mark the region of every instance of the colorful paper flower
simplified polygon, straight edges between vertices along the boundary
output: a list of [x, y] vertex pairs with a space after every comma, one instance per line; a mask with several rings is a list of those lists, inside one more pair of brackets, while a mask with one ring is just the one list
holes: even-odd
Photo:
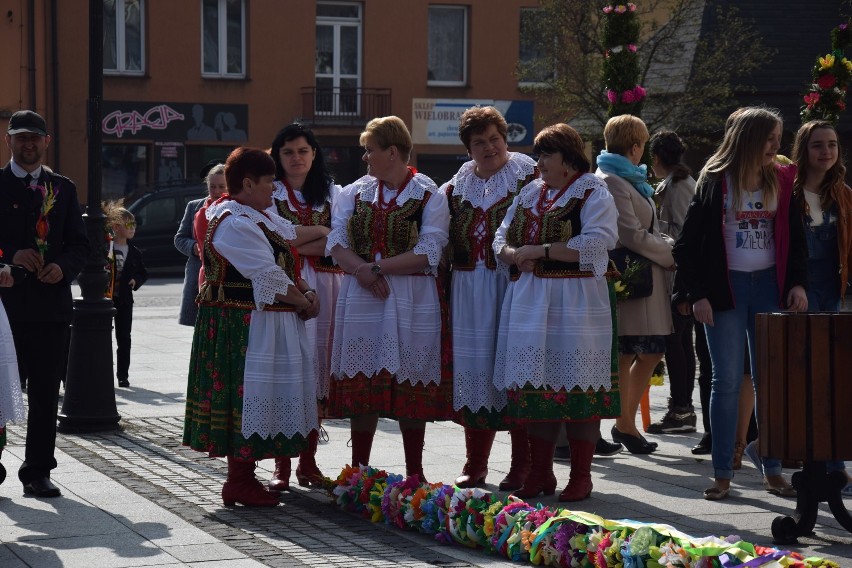
[[819, 70], [822, 71], [832, 68], [834, 66], [835, 58], [834, 54], [828, 54], [824, 57], [820, 57], [818, 60], [819, 66]]

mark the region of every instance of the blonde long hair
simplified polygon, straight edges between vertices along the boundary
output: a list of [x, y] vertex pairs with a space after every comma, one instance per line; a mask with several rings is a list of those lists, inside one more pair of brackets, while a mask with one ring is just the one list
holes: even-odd
[[736, 208], [741, 202], [742, 196], [751, 174], [758, 170], [764, 194], [764, 202], [768, 205], [777, 203], [778, 185], [774, 161], [768, 165], [763, 165], [763, 153], [768, 137], [777, 126], [783, 126], [783, 120], [778, 110], [761, 107], [745, 107], [735, 110], [727, 120], [725, 133], [723, 139], [715, 153], [710, 157], [701, 172], [699, 181], [709, 174], [730, 173], [734, 182], [731, 195]]

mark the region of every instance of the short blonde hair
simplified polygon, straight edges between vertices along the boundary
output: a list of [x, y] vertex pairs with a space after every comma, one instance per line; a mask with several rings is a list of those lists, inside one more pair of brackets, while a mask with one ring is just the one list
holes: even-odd
[[604, 135], [607, 152], [615, 154], [626, 155], [629, 150], [636, 144], [642, 146], [648, 142], [650, 136], [646, 125], [640, 118], [627, 114], [611, 117], [606, 124], [604, 130]]
[[410, 133], [403, 120], [396, 116], [383, 117], [375, 118], [369, 121], [359, 138], [359, 144], [363, 146], [370, 138], [384, 150], [392, 146], [396, 146], [405, 161], [408, 161], [413, 147], [413, 142]]

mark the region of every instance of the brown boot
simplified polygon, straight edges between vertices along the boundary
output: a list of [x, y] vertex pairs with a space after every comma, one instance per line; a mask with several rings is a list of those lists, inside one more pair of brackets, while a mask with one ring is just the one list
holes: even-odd
[[527, 431], [525, 426], [521, 426], [510, 430], [511, 448], [511, 461], [510, 470], [498, 486], [501, 491], [513, 491], [521, 488], [530, 470], [530, 448], [528, 440]]
[[354, 467], [369, 465], [371, 450], [374, 437], [376, 431], [365, 431], [353, 430], [350, 432], [352, 443], [352, 461], [351, 465]]
[[591, 475], [591, 465], [593, 458], [595, 447], [595, 442], [575, 439], [570, 439], [569, 442], [571, 450], [571, 466], [569, 482], [558, 498], [560, 502], [567, 502], [580, 501], [586, 499], [590, 496], [593, 487]]
[[278, 494], [273, 494], [268, 491], [255, 476], [254, 472], [256, 465], [256, 461], [244, 461], [228, 456], [228, 474], [227, 479], [222, 489], [222, 498], [225, 506], [232, 506], [238, 503], [248, 507], [265, 507], [276, 506], [279, 502]]
[[308, 448], [302, 451], [299, 455], [299, 462], [296, 471], [296, 477], [299, 485], [306, 487], [311, 486], [322, 486], [325, 478], [317, 466], [315, 459], [318, 443], [319, 434], [317, 430], [312, 430], [308, 437]]
[[555, 448], [555, 442], [537, 438], [529, 437], [529, 442], [531, 461], [531, 467], [521, 488], [513, 492], [514, 496], [524, 499], [533, 498], [543, 494], [547, 496], [555, 493], [557, 481], [553, 471], [553, 456]]
[[465, 428], [466, 462], [463, 468], [462, 475], [455, 480], [455, 485], [461, 488], [469, 488], [484, 485], [488, 472], [487, 465], [496, 431]]
[[423, 472], [422, 459], [425, 435], [425, 425], [423, 428], [411, 429], [406, 429], [401, 431], [406, 465], [406, 477], [418, 475], [421, 483], [427, 483]]
[[271, 478], [267, 485], [270, 490], [279, 491], [285, 491], [289, 490], [289, 482], [291, 471], [291, 458], [288, 456], [284, 457], [275, 457], [275, 469]]

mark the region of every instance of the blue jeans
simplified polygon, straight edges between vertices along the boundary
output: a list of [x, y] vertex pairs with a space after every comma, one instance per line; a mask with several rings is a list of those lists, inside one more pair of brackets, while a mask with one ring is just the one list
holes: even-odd
[[[710, 409], [710, 417], [713, 440], [712, 459], [715, 479], [732, 479], [734, 475], [733, 464], [733, 454], [738, 418], [738, 399], [743, 376], [746, 338], [750, 354], [752, 382], [756, 392], [757, 379], [755, 343], [755, 317], [757, 313], [771, 312], [780, 309], [775, 267], [752, 272], [729, 271], [729, 277], [735, 308], [713, 312], [714, 326], [704, 325], [712, 363], [712, 379]], [[765, 476], [781, 475], [782, 468], [780, 459], [764, 458], [763, 463]]]

